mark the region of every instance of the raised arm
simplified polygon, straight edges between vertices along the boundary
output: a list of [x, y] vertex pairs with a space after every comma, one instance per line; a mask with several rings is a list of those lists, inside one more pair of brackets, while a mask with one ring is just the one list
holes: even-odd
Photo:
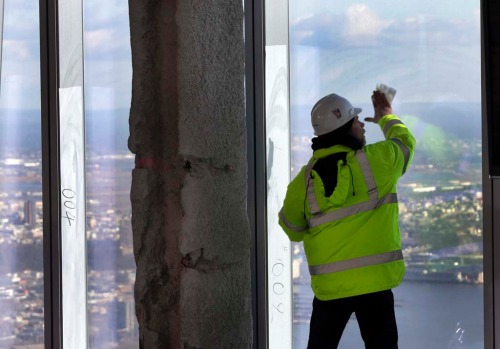
[[401, 175], [405, 173], [409, 166], [413, 157], [416, 144], [416, 141], [408, 127], [396, 116], [392, 114], [393, 112], [392, 107], [383, 93], [379, 91], [374, 91], [372, 95], [372, 101], [374, 109], [374, 117], [366, 117], [364, 121], [378, 123], [386, 139], [391, 141], [398, 150], [394, 151], [395, 156], [402, 161], [395, 161], [394, 164], [401, 164]]

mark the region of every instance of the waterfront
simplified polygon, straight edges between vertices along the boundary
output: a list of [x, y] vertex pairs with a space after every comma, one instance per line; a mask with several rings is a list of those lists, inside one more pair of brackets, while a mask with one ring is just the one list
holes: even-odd
[[[484, 347], [483, 322], [483, 286], [474, 284], [440, 283], [412, 282], [404, 282], [399, 288], [394, 289], [396, 313], [399, 336], [399, 347], [406, 349], [456, 349], [460, 348], [477, 349]], [[302, 312], [300, 318], [294, 317], [293, 337], [294, 341], [293, 349], [306, 349], [309, 330], [309, 319], [313, 295], [308, 284], [294, 284], [294, 308], [302, 307]], [[352, 317], [345, 330], [338, 349], [358, 349], [364, 347], [356, 320]], [[307, 314], [306, 306], [309, 310]]]

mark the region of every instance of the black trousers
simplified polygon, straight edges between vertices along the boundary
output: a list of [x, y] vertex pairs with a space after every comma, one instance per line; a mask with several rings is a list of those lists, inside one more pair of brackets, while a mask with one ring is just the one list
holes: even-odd
[[387, 290], [368, 294], [327, 301], [321, 301], [314, 297], [312, 315], [310, 325], [310, 332], [309, 336], [308, 349], [335, 349], [337, 348], [343, 332], [348, 321], [353, 312], [355, 312], [363, 341], [366, 349], [397, 349], [398, 335], [394, 309], [394, 297], [391, 290]]

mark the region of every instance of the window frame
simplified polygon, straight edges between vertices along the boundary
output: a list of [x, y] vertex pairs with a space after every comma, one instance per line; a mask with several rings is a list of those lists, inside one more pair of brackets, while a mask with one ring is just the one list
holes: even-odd
[[491, 0], [481, 0], [481, 59], [482, 65], [481, 69], [482, 79], [482, 129], [483, 171], [483, 266], [485, 283], [484, 284], [484, 333], [485, 349], [497, 348], [495, 333], [500, 333], [500, 321], [496, 321], [500, 310], [500, 305], [498, 301], [500, 297], [500, 258], [495, 258], [494, 251], [500, 251], [500, 241], [494, 237], [500, 235], [500, 227], [496, 218], [500, 216], [500, 203], [494, 198], [500, 198], [500, 177], [495, 175], [498, 170], [493, 162], [493, 125], [493, 115], [498, 113], [493, 103], [494, 97], [500, 97], [500, 84], [493, 74], [500, 68], [499, 61], [492, 59], [492, 52], [500, 48], [500, 44], [492, 39], [492, 33], [500, 31], [500, 6]]
[[268, 332], [267, 269], [268, 265], [267, 258], [267, 227], [266, 223], [267, 211], [266, 179], [265, 112], [264, 53], [264, 35], [265, 31], [264, 14], [264, 0], [244, 0], [245, 56], [245, 72], [247, 139], [248, 185], [247, 196], [247, 209], [252, 235], [251, 268], [252, 284], [253, 348], [268, 348]]
[[[60, 247], [61, 234], [59, 189], [60, 185], [59, 142], [59, 115], [58, 80], [59, 64], [58, 53], [59, 49], [58, 34], [58, 0], [39, 0], [40, 22], [41, 102], [42, 136], [43, 211], [44, 249], [45, 347], [50, 348], [62, 348], [62, 295]], [[265, 126], [264, 47], [264, 0], [244, 0], [245, 16], [246, 78], [248, 157], [248, 213], [252, 231], [252, 289], [254, 328], [254, 348], [266, 348], [268, 335], [267, 330], [267, 230], [265, 222], [266, 212]], [[500, 321], [495, 321], [495, 314], [499, 313], [500, 302], [495, 302], [500, 296], [500, 289], [494, 280], [500, 280], [500, 258], [494, 258], [494, 250], [500, 251], [500, 239], [493, 238], [500, 233], [500, 226], [495, 219], [500, 213], [500, 204], [493, 199], [500, 196], [500, 180], [490, 176], [490, 131], [493, 97], [498, 95], [497, 87], [490, 82], [493, 80], [492, 71], [499, 65], [488, 57], [493, 48], [498, 46], [490, 39], [489, 32], [493, 30], [500, 30], [500, 22], [495, 18], [491, 0], [481, 0], [482, 31], [483, 137], [483, 156], [484, 238], [484, 268], [485, 282], [484, 286], [485, 348], [495, 348], [495, 333], [500, 331]]]
[[[84, 123], [83, 80], [83, 26], [79, 27], [83, 22], [83, 7], [78, 2], [64, 3], [57, 0], [39, 0], [41, 112], [42, 152], [43, 233], [44, 307], [44, 340], [46, 348], [62, 348], [66, 345], [84, 347], [88, 347], [87, 318], [87, 301], [82, 304], [74, 301], [74, 294], [64, 299], [64, 285], [75, 287], [80, 298], [86, 298], [87, 292], [85, 216], [85, 186], [75, 189], [79, 194], [79, 212], [75, 213], [79, 221], [75, 221], [76, 231], [81, 234], [77, 239], [64, 238], [63, 216], [62, 199], [62, 183], [69, 180], [73, 182], [72, 175], [63, 176], [63, 169], [61, 165], [63, 133], [61, 122], [61, 101], [72, 108], [64, 111], [67, 121], [75, 115], [75, 110], [82, 119], [77, 122]], [[83, 127], [79, 135], [70, 138], [71, 145], [76, 145], [75, 150], [80, 156], [76, 165], [71, 167], [71, 171], [84, 171], [84, 139], [85, 131]], [[60, 47], [60, 33], [80, 36], [79, 41], [70, 40], [72, 47]], [[59, 21], [59, 11], [73, 12], [75, 8], [79, 11], [75, 14], [80, 21], [70, 22], [73, 17]], [[65, 268], [64, 254], [73, 259], [77, 268], [70, 275], [71, 267]], [[75, 243], [79, 252], [77, 256], [64, 250], [64, 242], [71, 244]], [[72, 94], [67, 92], [68, 88], [81, 90], [81, 95], [74, 99]], [[63, 313], [80, 314], [76, 320], [72, 315], [65, 323]], [[86, 173], [77, 173], [76, 178], [80, 184]], [[60, 26], [71, 26], [71, 31], [60, 30]], [[85, 325], [76, 325], [84, 317]], [[63, 332], [64, 326], [70, 334], [66, 336]], [[74, 102], [81, 102], [81, 109]], [[60, 73], [65, 74], [61, 82]], [[81, 52], [74, 51], [80, 46]], [[62, 92], [65, 98], [59, 99]], [[65, 310], [65, 302], [69, 308]], [[71, 157], [76, 154], [66, 154]], [[79, 289], [84, 284], [84, 290]], [[67, 277], [63, 281], [63, 274]], [[78, 326], [77, 332], [73, 330]]]
[[61, 249], [61, 226], [59, 217], [61, 216], [59, 190], [60, 186], [59, 141], [59, 107], [58, 88], [59, 84], [58, 33], [58, 0], [39, 0], [40, 19], [41, 105], [42, 147], [42, 181], [43, 203], [43, 230], [44, 296], [45, 348], [62, 348], [62, 296], [61, 261], [59, 253]]

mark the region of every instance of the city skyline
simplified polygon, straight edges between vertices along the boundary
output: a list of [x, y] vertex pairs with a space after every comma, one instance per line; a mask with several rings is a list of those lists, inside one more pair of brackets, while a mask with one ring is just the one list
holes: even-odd
[[[132, 164], [133, 157], [117, 157], [117, 161], [122, 161], [122, 166], [106, 166], [109, 157], [97, 157], [88, 164], [87, 173], [94, 189], [88, 196], [88, 217], [89, 265], [89, 311], [91, 323], [92, 341], [95, 344], [118, 340], [126, 334], [101, 334], [98, 329], [98, 324], [105, 328], [104, 324], [109, 324], [106, 319], [115, 319], [117, 326], [128, 326], [132, 335], [137, 328], [129, 326], [131, 321], [114, 316], [109, 309], [127, 313], [129, 305], [120, 305], [118, 299], [127, 295], [132, 303], [133, 276], [133, 256], [131, 248], [130, 212], [126, 211], [120, 212], [115, 209], [116, 203], [126, 201], [127, 191], [130, 185], [126, 179], [130, 175], [128, 166]], [[406, 231], [413, 228], [417, 224], [420, 228], [429, 225], [419, 220], [425, 210], [429, 216], [436, 212], [445, 212], [450, 209], [442, 205], [448, 202], [458, 210], [453, 214], [460, 216], [471, 208], [475, 208], [473, 214], [481, 214], [479, 206], [475, 206], [474, 201], [478, 199], [474, 194], [480, 190], [480, 183], [467, 184], [456, 180], [452, 175], [448, 175], [448, 182], [456, 182], [454, 188], [445, 189], [450, 195], [435, 190], [420, 193], [414, 189], [425, 188], [424, 185], [402, 187], [401, 210], [403, 221], [403, 238], [406, 257], [410, 260], [418, 257], [415, 263], [409, 265], [408, 278], [427, 282], [434, 281], [464, 283], [480, 283], [479, 270], [460, 264], [455, 265], [456, 261], [445, 256], [450, 262], [450, 271], [440, 274], [431, 268], [442, 268], [441, 259], [433, 257], [426, 252], [433, 252], [434, 256], [440, 256], [428, 248], [423, 248], [415, 242], [408, 244], [415, 236], [408, 235]], [[30, 234], [22, 216], [27, 201], [31, 195], [39, 195], [34, 201], [37, 205], [39, 216], [41, 208], [41, 190], [31, 194], [23, 193], [21, 188], [21, 197], [15, 192], [11, 192], [8, 197], [0, 197], [0, 206], [2, 214], [0, 234], [3, 238], [1, 245], [7, 243], [6, 237], [16, 237], [17, 244], [26, 245], [30, 240], [34, 245], [38, 241], [39, 254], [41, 254], [41, 220], [38, 221], [38, 236]], [[32, 296], [41, 300], [42, 294], [31, 287], [40, 287], [40, 276], [34, 271], [25, 273], [22, 268], [10, 273], [10, 277], [4, 274], [3, 279], [8, 278], [18, 286], [19, 282], [30, 284], [28, 292], [20, 290], [19, 304], [30, 298], [35, 306], [27, 313], [16, 311], [17, 316], [25, 316], [27, 324], [43, 322], [39, 315], [40, 302], [33, 302]], [[123, 270], [116, 262], [120, 263], [116, 257], [126, 252], [132, 265]], [[0, 161], [0, 169], [2, 173], [7, 168], [15, 168], [19, 171], [30, 171], [29, 167], [18, 164], [5, 165], [4, 161]], [[20, 214], [18, 222], [5, 222], [5, 217], [14, 217], [6, 214], [8, 207]], [[426, 171], [428, 163], [420, 163], [424, 158], [417, 158], [413, 165], [416, 171]], [[103, 195], [100, 184], [110, 187], [106, 200], [96, 199], [95, 194]], [[5, 229], [6, 224], [18, 226], [20, 230], [12, 236], [11, 228]], [[113, 257], [111, 263], [94, 259], [99, 256]], [[114, 186], [116, 176], [123, 176], [124, 181], [116, 182], [119, 186]], [[308, 299], [302, 300], [298, 294], [294, 299], [299, 303]], [[34, 336], [41, 331], [33, 332], [32, 327], [26, 327]], [[96, 245], [91, 242], [104, 241], [105, 245]], [[407, 199], [410, 193], [417, 195], [414, 199]], [[405, 223], [406, 217], [413, 219], [413, 223]], [[123, 192], [121, 197], [116, 197], [113, 193]], [[15, 177], [30, 177], [23, 173]], [[446, 194], [449, 199], [439, 199]], [[426, 195], [437, 199], [425, 199]], [[480, 228], [481, 224], [478, 220], [475, 224]], [[105, 267], [101, 272], [98, 266]], [[422, 260], [425, 256], [432, 259]], [[104, 289], [99, 285], [108, 285]], [[16, 292], [17, 286], [11, 291]], [[476, 228], [472, 233], [478, 233]], [[17, 257], [23, 259], [22, 254]], [[117, 284], [114, 280], [121, 280]], [[26, 294], [31, 295], [25, 299]], [[464, 208], [459, 208], [464, 204]]]

